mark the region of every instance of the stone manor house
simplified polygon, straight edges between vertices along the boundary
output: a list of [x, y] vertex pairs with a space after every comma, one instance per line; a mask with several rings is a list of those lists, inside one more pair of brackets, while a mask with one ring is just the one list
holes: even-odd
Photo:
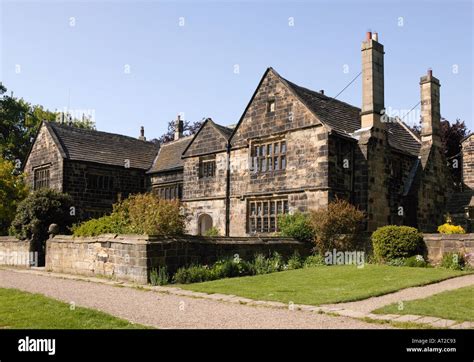
[[240, 119], [235, 126], [225, 127], [208, 118], [195, 135], [183, 137], [183, 122], [178, 116], [174, 141], [159, 146], [145, 140], [143, 128], [138, 139], [121, 135], [75, 128], [65, 124], [44, 122], [40, 128], [25, 164], [25, 171], [32, 189], [51, 187], [70, 194], [74, 199], [78, 217], [85, 219], [109, 213], [113, 203], [133, 193], [152, 191], [166, 199], [180, 199], [186, 210], [189, 234], [201, 234], [213, 226], [226, 236], [269, 235], [277, 230], [277, 217], [283, 214], [326, 207], [336, 197], [346, 199], [367, 213], [366, 229], [370, 231], [387, 224], [411, 225], [429, 233], [444, 221], [445, 212], [451, 211], [459, 218], [469, 217], [474, 179], [472, 168], [474, 157], [474, 138], [468, 137], [463, 143], [464, 184], [462, 192], [453, 192], [451, 174], [442, 150], [440, 135], [440, 82], [430, 71], [420, 78], [422, 127], [421, 138], [414, 133], [399, 119], [384, 115], [384, 49], [376, 33], [368, 33], [362, 45], [362, 104], [360, 108], [327, 96], [321, 91], [313, 91], [295, 84], [281, 76], [272, 67], [266, 70]]

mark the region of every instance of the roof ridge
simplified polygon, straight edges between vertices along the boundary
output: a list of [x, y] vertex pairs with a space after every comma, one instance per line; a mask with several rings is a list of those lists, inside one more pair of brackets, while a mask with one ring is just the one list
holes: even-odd
[[122, 138], [126, 138], [134, 141], [146, 143], [146, 144], [155, 145], [152, 141], [142, 140], [131, 136], [115, 133], [102, 131], [95, 129], [82, 128], [57, 122], [45, 121], [44, 122], [49, 125], [53, 128], [58, 126], [64, 128], [79, 132], [93, 134], [93, 133], [106, 135], [113, 136], [118, 136]]

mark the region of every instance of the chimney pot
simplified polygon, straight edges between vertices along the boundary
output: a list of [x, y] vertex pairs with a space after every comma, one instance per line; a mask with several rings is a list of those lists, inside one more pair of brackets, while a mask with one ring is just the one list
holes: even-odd
[[372, 39], [372, 32], [370, 31], [369, 30], [366, 34], [366, 40], [368, 40]]
[[324, 95], [324, 89], [321, 89], [320, 92], [320, 94]]
[[144, 135], [144, 126], [141, 126], [140, 130], [140, 134], [139, 139], [145, 141], [146, 139]]
[[175, 129], [174, 140], [177, 140], [183, 137], [184, 128], [184, 124], [182, 120], [181, 121], [181, 117], [178, 113], [177, 119], [175, 122]]
[[427, 75], [430, 77], [432, 77], [432, 70], [430, 67], [427, 72]]
[[375, 31], [372, 35], [372, 40], [373, 40], [377, 42], [378, 42], [378, 33], [376, 32]]

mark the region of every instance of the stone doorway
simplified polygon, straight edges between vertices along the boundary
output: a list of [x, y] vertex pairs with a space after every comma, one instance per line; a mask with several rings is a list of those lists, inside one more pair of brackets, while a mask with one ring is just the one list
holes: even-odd
[[205, 235], [205, 234], [213, 225], [212, 217], [210, 215], [206, 214], [201, 214], [198, 219], [198, 235]]

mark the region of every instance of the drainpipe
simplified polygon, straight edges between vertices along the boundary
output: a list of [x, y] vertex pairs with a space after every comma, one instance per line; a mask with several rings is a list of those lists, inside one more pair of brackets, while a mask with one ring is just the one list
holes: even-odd
[[227, 160], [226, 161], [227, 165], [226, 166], [226, 187], [225, 208], [225, 235], [227, 238], [230, 234], [230, 150], [231, 148], [229, 140], [226, 145]]

